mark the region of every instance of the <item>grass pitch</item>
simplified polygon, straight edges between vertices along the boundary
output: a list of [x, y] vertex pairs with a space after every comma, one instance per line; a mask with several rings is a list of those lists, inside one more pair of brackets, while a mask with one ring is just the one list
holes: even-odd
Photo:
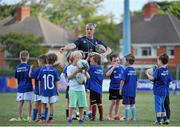
[[[123, 121], [108, 121], [107, 119], [110, 102], [108, 99], [108, 93], [103, 93], [103, 99], [104, 117], [104, 121], [98, 121], [98, 119], [95, 121], [90, 121], [86, 120], [84, 125], [82, 126], [141, 126], [153, 126], [153, 123], [155, 119], [153, 96], [151, 92], [139, 92], [138, 94], [137, 92], [136, 102], [137, 114], [136, 121], [131, 121], [127, 122]], [[18, 117], [17, 114], [17, 109], [16, 94], [14, 93], [0, 93], [0, 125], [19, 126], [41, 126], [43, 125], [38, 123], [18, 122], [9, 122], [9, 119], [13, 117]], [[65, 118], [65, 112], [66, 102], [64, 93], [63, 93], [59, 95], [59, 100], [57, 104], [56, 102], [56, 110], [54, 115], [54, 119], [55, 123], [53, 124], [43, 124], [44, 127], [44, 125], [63, 126], [67, 126]], [[171, 104], [171, 115], [170, 126], [180, 126], [180, 96], [175, 95], [171, 94], [170, 98]], [[121, 117], [123, 114], [124, 107], [121, 103], [120, 107], [120, 111]], [[72, 126], [79, 126], [78, 121], [74, 120]], [[27, 113], [25, 107], [26, 109], [26, 103], [24, 106], [24, 115], [25, 117]]]

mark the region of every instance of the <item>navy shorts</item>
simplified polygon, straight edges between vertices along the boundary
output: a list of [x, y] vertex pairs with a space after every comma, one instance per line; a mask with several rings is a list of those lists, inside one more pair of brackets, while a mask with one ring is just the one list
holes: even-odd
[[94, 91], [90, 90], [90, 103], [91, 105], [96, 104], [102, 104], [102, 95]]
[[114, 90], [110, 89], [109, 92], [109, 100], [117, 100], [122, 99], [122, 97], [119, 93], [119, 90]]
[[123, 101], [121, 102], [125, 105], [130, 105], [135, 104], [135, 97], [123, 96]]

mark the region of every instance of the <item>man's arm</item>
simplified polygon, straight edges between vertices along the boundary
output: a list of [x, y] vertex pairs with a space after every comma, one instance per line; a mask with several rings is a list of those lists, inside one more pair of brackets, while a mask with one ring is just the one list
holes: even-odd
[[102, 54], [102, 55], [106, 56], [110, 54], [112, 52], [111, 48], [107, 47], [107, 48], [106, 52]]
[[71, 50], [76, 48], [76, 45], [74, 43], [70, 43], [72, 44], [69, 44], [64, 47], [60, 48], [60, 51], [61, 53], [65, 51]]

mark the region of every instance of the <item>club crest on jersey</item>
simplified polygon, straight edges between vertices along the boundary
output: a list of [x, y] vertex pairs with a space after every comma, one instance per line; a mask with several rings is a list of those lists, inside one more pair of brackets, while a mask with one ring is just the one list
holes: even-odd
[[84, 43], [86, 43], [85, 39], [83, 42]]

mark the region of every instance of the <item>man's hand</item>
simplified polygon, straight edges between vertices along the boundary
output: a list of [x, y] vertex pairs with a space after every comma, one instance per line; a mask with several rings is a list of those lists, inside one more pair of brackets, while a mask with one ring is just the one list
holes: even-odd
[[67, 51], [65, 47], [61, 47], [63, 48], [60, 48], [60, 53], [62, 53], [66, 51]]

